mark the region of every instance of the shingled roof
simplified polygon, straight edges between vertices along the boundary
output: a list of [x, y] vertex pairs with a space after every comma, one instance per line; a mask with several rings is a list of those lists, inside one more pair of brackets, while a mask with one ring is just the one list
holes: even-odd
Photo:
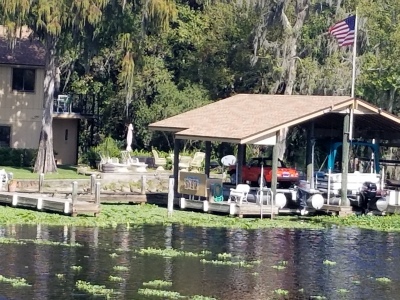
[[31, 40], [27, 38], [19, 39], [16, 40], [15, 48], [11, 49], [9, 41], [5, 37], [0, 37], [0, 64], [15, 65], [33, 66], [40, 67], [44, 67], [45, 63], [45, 49], [41, 42], [37, 40]]
[[389, 128], [400, 134], [400, 119], [382, 110], [361, 100], [355, 100], [348, 96], [316, 96], [282, 95], [239, 94], [161, 121], [156, 122], [149, 125], [150, 130], [166, 131], [175, 133], [177, 138], [182, 139], [218, 141], [246, 144], [257, 143], [273, 135], [280, 129], [307, 122], [312, 119], [319, 119], [323, 122], [335, 123], [339, 129], [343, 126], [343, 122], [338, 112], [343, 112], [353, 104], [356, 109], [357, 119], [361, 129], [366, 126], [368, 120], [375, 120], [371, 126], [377, 126], [381, 128]]

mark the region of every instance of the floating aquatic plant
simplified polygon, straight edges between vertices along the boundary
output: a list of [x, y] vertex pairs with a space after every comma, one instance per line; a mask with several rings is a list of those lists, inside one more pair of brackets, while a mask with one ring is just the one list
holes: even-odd
[[171, 248], [163, 249], [154, 248], [148, 247], [150, 248], [143, 248], [136, 251], [138, 254], [145, 255], [156, 255], [164, 257], [176, 257], [180, 256], [193, 257], [202, 257], [206, 255], [207, 254], [201, 253], [195, 253], [186, 251], [182, 251]]
[[328, 260], [324, 260], [323, 263], [324, 265], [328, 265], [331, 266], [336, 265], [336, 262]]
[[310, 221], [314, 223], [323, 223], [327, 225], [338, 225], [356, 227], [375, 230], [382, 231], [400, 231], [400, 215], [372, 216], [374, 215], [349, 215], [351, 216], [343, 217], [321, 216], [316, 216], [311, 218]]
[[70, 243], [56, 242], [45, 240], [27, 240], [28, 242], [31, 241], [35, 244], [44, 245], [58, 246], [71, 247], [82, 247], [82, 245], [78, 243]]
[[164, 288], [173, 286], [171, 281], [157, 280], [152, 280], [154, 281], [145, 282], [144, 281], [143, 286], [147, 287], [156, 288]]
[[400, 215], [376, 216], [350, 216], [346, 217], [320, 216], [309, 217], [300, 219], [296, 216], [277, 216], [273, 219], [265, 218], [261, 220], [258, 218], [233, 218], [221, 215], [214, 215], [195, 212], [175, 210], [172, 216], [168, 217], [166, 208], [148, 204], [142, 205], [119, 205], [103, 205], [101, 214], [95, 218], [91, 216], [81, 216], [74, 218], [66, 216], [4, 206], [0, 206], [0, 224], [38, 224], [87, 226], [108, 227], [114, 227], [121, 225], [132, 227], [147, 225], [162, 225], [166, 226], [178, 223], [184, 225], [198, 227], [213, 227], [236, 228], [250, 229], [271, 228], [307, 228], [311, 229], [320, 228], [324, 228], [331, 225], [340, 225], [387, 231], [400, 231]]
[[310, 296], [310, 299], [317, 300], [323, 300], [327, 299], [325, 296], [317, 295], [313, 296]]
[[120, 252], [125, 252], [132, 251], [128, 249], [118, 248], [116, 249], [115, 250], [115, 251]]
[[83, 246], [77, 243], [71, 243], [55, 242], [46, 240], [32, 239], [19, 239], [2, 237], [0, 239], [0, 244], [13, 244], [26, 245], [31, 243], [41, 245], [61, 246], [70, 247], [80, 247]]
[[349, 290], [341, 288], [342, 289], [338, 289], [337, 292], [343, 294], [350, 292], [349, 291]]
[[215, 215], [185, 211], [175, 210], [172, 216], [168, 217], [166, 208], [148, 204], [142, 205], [103, 205], [101, 214], [94, 218], [93, 216], [81, 216], [73, 218], [68, 216], [28, 210], [18, 208], [0, 207], [0, 224], [43, 224], [68, 226], [109, 227], [114, 227], [122, 225], [131, 227], [147, 225], [161, 225], [166, 226], [178, 223], [184, 225], [199, 227], [213, 227], [236, 228], [252, 229], [267, 228], [322, 228], [325, 226], [319, 222], [293, 222], [293, 217], [286, 217], [278, 216], [272, 220], [268, 218], [261, 220], [258, 218], [231, 218], [221, 215]]
[[124, 266], [114, 266], [113, 269], [117, 271], [127, 271], [130, 269], [128, 267]]
[[196, 295], [192, 296], [188, 299], [193, 300], [217, 300], [216, 298], [205, 296], [199, 295]]
[[273, 293], [275, 293], [279, 295], [288, 295], [289, 293], [289, 291], [282, 289], [277, 289], [273, 291], [275, 292]]
[[232, 258], [232, 254], [230, 253], [218, 253], [217, 256], [218, 259], [226, 259], [230, 258], [228, 259]]
[[146, 289], [140, 289], [138, 290], [138, 294], [148, 296], [154, 296], [162, 298], [175, 299], [185, 298], [187, 297], [183, 297], [180, 293], [173, 291], [160, 290], [156, 289], [144, 288]]
[[383, 283], [390, 283], [392, 280], [390, 278], [384, 277], [378, 277], [380, 278], [376, 278], [376, 281]]
[[13, 278], [9, 278], [2, 275], [0, 275], [0, 282], [10, 283], [13, 287], [22, 287], [31, 286], [31, 285], [27, 283], [26, 279], [18, 277]]
[[79, 271], [82, 269], [82, 266], [80, 266], [72, 265], [71, 268], [72, 270]]
[[282, 270], [285, 269], [288, 263], [287, 261], [281, 261], [276, 265], [275, 265], [271, 267], [278, 270]]
[[243, 267], [248, 268], [254, 267], [254, 265], [252, 262], [240, 261], [235, 261], [217, 260], [211, 260], [201, 259], [200, 262], [204, 264], [222, 265], [227, 266]]
[[110, 257], [115, 258], [119, 256], [117, 253], [112, 253], [111, 252]]
[[56, 273], [56, 277], [59, 279], [64, 279], [65, 277], [65, 275], [63, 274], [58, 273], [57, 275]]
[[107, 287], [103, 285], [94, 285], [88, 282], [80, 280], [78, 280], [75, 285], [76, 285], [77, 288], [89, 294], [96, 295], [103, 295], [107, 297], [109, 297], [113, 294], [116, 292], [112, 289], [105, 288]]
[[0, 243], [3, 244], [27, 244], [24, 240], [20, 240], [12, 238], [1, 237], [0, 239]]
[[109, 278], [110, 281], [119, 282], [125, 281], [124, 280], [123, 278], [118, 276], [114, 276], [110, 275]]

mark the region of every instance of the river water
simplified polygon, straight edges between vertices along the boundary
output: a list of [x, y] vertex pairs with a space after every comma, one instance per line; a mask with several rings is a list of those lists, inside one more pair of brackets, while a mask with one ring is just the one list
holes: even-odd
[[[0, 246], [0, 275], [8, 278], [23, 277], [31, 286], [17, 287], [7, 282], [0, 282], [0, 299], [105, 299], [105, 296], [96, 296], [77, 288], [76, 281], [82, 280], [94, 285], [103, 285], [115, 291], [108, 299], [170, 299], [166, 297], [146, 296], [139, 293], [145, 283], [154, 280], [172, 281], [172, 286], [167, 289], [176, 292], [190, 300], [194, 294], [221, 299], [400, 299], [400, 233], [379, 232], [350, 228], [333, 228], [321, 230], [279, 229], [246, 230], [199, 228], [180, 226], [147, 226], [136, 228], [122, 226], [111, 228], [56, 227], [42, 225], [32, 226], [14, 226], [0, 227], [0, 238], [4, 241]], [[202, 262], [201, 258], [181, 256], [171, 258], [160, 256], [139, 254], [138, 250], [150, 247], [160, 249], [172, 248], [181, 251], [199, 253], [204, 250], [209, 251], [207, 261], [218, 260], [218, 253], [231, 253], [226, 260], [230, 261], [237, 257], [246, 262], [260, 261], [251, 267], [212, 264]], [[69, 247], [28, 242], [23, 244], [5, 243], [5, 238], [22, 240], [29, 239], [67, 243], [80, 243], [82, 247]], [[120, 277], [121, 282], [112, 281], [110, 276]], [[115, 266], [126, 267], [126, 270], [114, 270]]]

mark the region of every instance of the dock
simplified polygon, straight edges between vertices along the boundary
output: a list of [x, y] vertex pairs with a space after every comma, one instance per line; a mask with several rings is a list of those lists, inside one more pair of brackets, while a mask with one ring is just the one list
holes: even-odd
[[100, 203], [77, 200], [73, 201], [73, 199], [69, 198], [65, 199], [54, 197], [50, 197], [40, 194], [30, 194], [10, 192], [0, 192], [0, 203], [14, 207], [21, 208], [26, 208], [35, 209], [39, 211], [43, 211], [54, 212], [62, 214], [74, 216], [92, 214], [96, 217], [100, 212]]
[[235, 202], [228, 203], [227, 201], [217, 202], [210, 201], [206, 200], [194, 200], [183, 198], [179, 198], [179, 207], [182, 209], [186, 209], [199, 210], [204, 212], [219, 213], [226, 214], [234, 216], [242, 217], [247, 216], [271, 216], [279, 214], [279, 209], [277, 206], [265, 205], [260, 206], [259, 204], [251, 202], [245, 202], [240, 205]]
[[354, 214], [354, 207], [350, 206], [346, 206], [334, 205], [324, 204], [320, 211], [322, 211], [326, 213], [334, 213], [335, 215], [342, 216], [346, 216]]
[[95, 187], [93, 196], [94, 200], [90, 202], [78, 199], [78, 184], [75, 180], [72, 185], [72, 190], [71, 197], [67, 198], [50, 196], [42, 193], [28, 193], [0, 191], [0, 204], [9, 205], [13, 207], [35, 209], [39, 211], [55, 212], [58, 213], [73, 216], [93, 214], [95, 217], [101, 212], [100, 203], [100, 182], [95, 183]]

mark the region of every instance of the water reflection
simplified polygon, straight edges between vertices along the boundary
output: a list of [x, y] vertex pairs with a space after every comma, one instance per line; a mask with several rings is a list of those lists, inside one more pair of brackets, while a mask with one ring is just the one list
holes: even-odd
[[[307, 299], [311, 296], [324, 296], [328, 299], [398, 299], [400, 275], [400, 235], [396, 233], [386, 233], [347, 228], [337, 228], [322, 230], [298, 230], [284, 229], [260, 230], [193, 228], [179, 225], [171, 226], [148, 226], [130, 229], [123, 226], [110, 229], [94, 228], [9, 225], [0, 228], [0, 236], [19, 239], [39, 239], [61, 242], [74, 242], [84, 245], [80, 247], [53, 246], [29, 243], [25, 245], [3, 244], [0, 248], [0, 274], [9, 278], [23, 277], [33, 286], [16, 288], [7, 283], [0, 283], [0, 295], [12, 299], [85, 299], [86, 295], [75, 287], [76, 280], [82, 280], [116, 289], [120, 292], [114, 299], [144, 299], [136, 294], [145, 282], [157, 279], [173, 281], [172, 290], [185, 295], [198, 295], [211, 296], [221, 299], [274, 299], [274, 289], [284, 289], [289, 291], [288, 299]], [[172, 248], [184, 251], [199, 252], [203, 250], [211, 251], [213, 255], [206, 259], [217, 259], [217, 253], [230, 253], [246, 261], [260, 260], [261, 264], [251, 268], [245, 268], [201, 263], [199, 258], [184, 257], [170, 258], [137, 255], [134, 250], [147, 247], [160, 248]], [[110, 275], [123, 277], [122, 283], [110, 282]], [[387, 284], [376, 282], [378, 277], [386, 277], [393, 280]], [[129, 271], [115, 271], [114, 266], [125, 266]], [[285, 267], [282, 271], [272, 267], [284, 263]], [[325, 265], [324, 260], [335, 261], [336, 265]], [[73, 270], [70, 266], [82, 266], [81, 270]], [[64, 274], [64, 279], [57, 278], [56, 274]], [[113, 258], [112, 253], [119, 253]]]

